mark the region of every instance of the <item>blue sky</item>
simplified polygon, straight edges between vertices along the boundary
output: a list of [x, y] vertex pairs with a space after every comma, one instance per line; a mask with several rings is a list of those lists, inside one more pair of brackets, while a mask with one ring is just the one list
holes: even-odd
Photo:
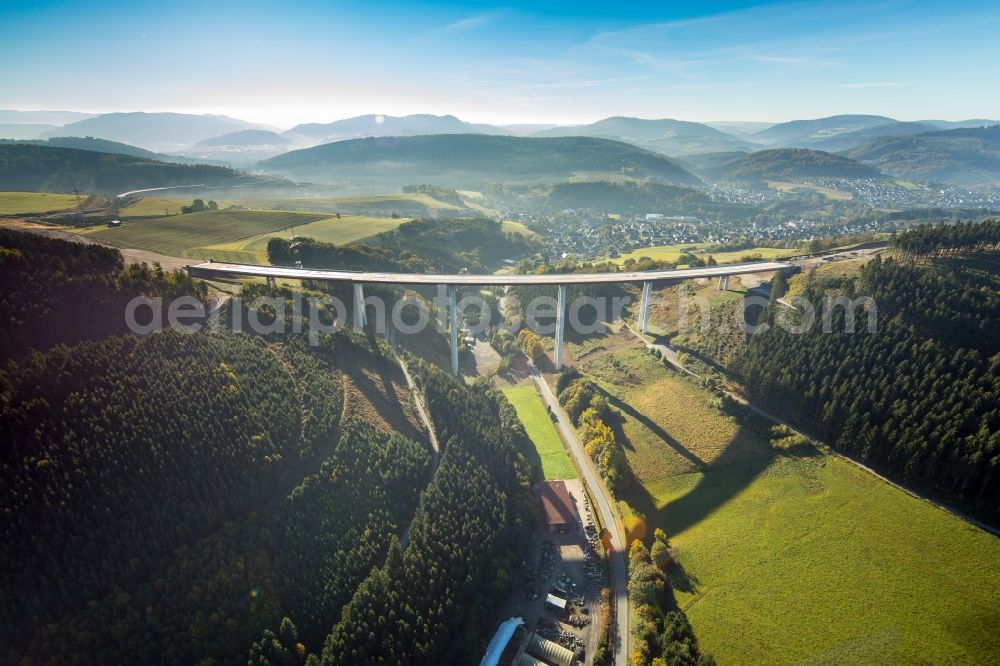
[[783, 120], [846, 113], [876, 113], [903, 119], [999, 117], [1000, 109], [1000, 3], [990, 2], [688, 2], [684, 3], [580, 2], [517, 2], [501, 5], [473, 2], [103, 2], [0, 1], [0, 108], [98, 111], [129, 110], [222, 113], [284, 128], [299, 122], [324, 121], [361, 114], [451, 113], [467, 120], [498, 123], [588, 122], [611, 115], [708, 120]]

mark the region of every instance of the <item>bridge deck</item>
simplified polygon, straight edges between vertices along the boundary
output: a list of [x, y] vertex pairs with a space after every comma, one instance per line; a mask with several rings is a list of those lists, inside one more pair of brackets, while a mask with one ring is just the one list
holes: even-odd
[[792, 264], [784, 262], [763, 261], [749, 263], [712, 266], [699, 268], [608, 273], [587, 273], [528, 275], [504, 274], [463, 274], [453, 275], [331, 270], [249, 265], [209, 262], [188, 266], [191, 276], [205, 278], [235, 276], [247, 276], [369, 284], [385, 284], [416, 285], [420, 284], [470, 286], [509, 285], [560, 285], [638, 282], [700, 278], [769, 272], [791, 268]]

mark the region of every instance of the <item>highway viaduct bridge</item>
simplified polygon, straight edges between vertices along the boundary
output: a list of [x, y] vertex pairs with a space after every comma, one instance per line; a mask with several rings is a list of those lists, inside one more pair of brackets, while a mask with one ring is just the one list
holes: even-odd
[[586, 273], [531, 275], [507, 274], [467, 274], [447, 275], [331, 270], [221, 263], [212, 261], [186, 267], [192, 277], [206, 278], [265, 277], [271, 284], [277, 279], [288, 279], [348, 283], [353, 286], [354, 314], [354, 326], [360, 329], [366, 324], [364, 306], [364, 284], [412, 285], [435, 285], [447, 288], [448, 316], [450, 334], [452, 374], [458, 375], [458, 319], [456, 289], [463, 286], [487, 286], [550, 285], [557, 286], [555, 366], [561, 370], [564, 336], [567, 293], [568, 286], [616, 283], [642, 283], [642, 293], [638, 316], [638, 328], [641, 333], [646, 333], [652, 288], [655, 282], [718, 277], [720, 290], [727, 289], [729, 276], [777, 271], [793, 268], [791, 263], [766, 261], [685, 269], [604, 273]]

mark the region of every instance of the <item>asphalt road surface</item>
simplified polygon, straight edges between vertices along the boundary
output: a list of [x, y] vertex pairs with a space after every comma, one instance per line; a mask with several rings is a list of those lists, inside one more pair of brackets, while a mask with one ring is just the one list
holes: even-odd
[[612, 595], [615, 601], [615, 611], [617, 639], [615, 643], [615, 666], [627, 666], [630, 640], [629, 613], [627, 594], [626, 546], [624, 533], [608, 490], [598, 475], [576, 432], [555, 396], [536, 368], [531, 367], [532, 377], [544, 400], [555, 417], [556, 423], [566, 442], [570, 443], [570, 450], [583, 474], [583, 479], [598, 511], [603, 525], [609, 532], [612, 550], [610, 554]]
[[762, 261], [740, 264], [719, 265], [699, 268], [607, 273], [580, 273], [537, 275], [511, 274], [466, 274], [448, 275], [332, 270], [234, 264], [218, 262], [208, 262], [189, 266], [189, 272], [196, 277], [248, 276], [357, 283], [460, 285], [474, 286], [592, 284], [675, 280], [770, 272], [791, 268], [792, 264], [785, 262]]

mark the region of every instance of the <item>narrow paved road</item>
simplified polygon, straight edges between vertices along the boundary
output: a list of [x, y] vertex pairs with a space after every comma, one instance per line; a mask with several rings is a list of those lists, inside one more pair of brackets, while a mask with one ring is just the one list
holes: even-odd
[[598, 475], [576, 432], [555, 396], [536, 368], [531, 367], [532, 377], [541, 395], [555, 417], [556, 424], [570, 448], [584, 477], [584, 481], [600, 515], [602, 523], [609, 532], [612, 551], [609, 555], [611, 564], [611, 584], [615, 601], [615, 610], [617, 639], [615, 643], [615, 665], [627, 666], [630, 642], [629, 611], [627, 595], [626, 545], [624, 532], [618, 518], [610, 493]]

